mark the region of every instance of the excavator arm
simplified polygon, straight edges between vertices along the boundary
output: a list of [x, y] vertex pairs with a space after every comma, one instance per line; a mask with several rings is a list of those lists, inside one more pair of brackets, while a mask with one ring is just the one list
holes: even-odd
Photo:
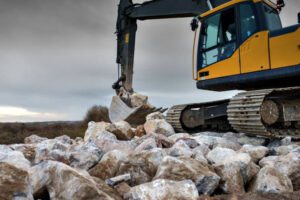
[[135, 4], [130, 0], [120, 0], [118, 11], [117, 26], [117, 57], [116, 61], [118, 64], [121, 71], [120, 75], [117, 80], [113, 85], [113, 89], [115, 89], [117, 94], [119, 94], [120, 88], [123, 87], [127, 92], [132, 93], [133, 91], [132, 84], [133, 74], [134, 58], [135, 44], [135, 40], [137, 28], [137, 20], [163, 19], [168, 18], [172, 18], [193, 17], [208, 11], [213, 8], [223, 4], [232, 0], [154, 0], [145, 2], [141, 4]]

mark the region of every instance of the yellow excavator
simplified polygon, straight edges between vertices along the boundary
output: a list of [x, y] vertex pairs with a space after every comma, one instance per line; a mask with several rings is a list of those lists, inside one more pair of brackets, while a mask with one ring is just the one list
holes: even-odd
[[[274, 138], [282, 138], [290, 135], [293, 139], [300, 139], [300, 16], [298, 12], [298, 24], [284, 28], [282, 26], [279, 14], [285, 4], [283, 0], [279, 0], [275, 3], [269, 0], [154, 0], [135, 5], [131, 0], [120, 0], [117, 24], [118, 47], [117, 52], [117, 59], [121, 72], [119, 78], [113, 85], [117, 93], [112, 102], [110, 110], [111, 121], [125, 120], [133, 124], [140, 124], [144, 121], [147, 114], [156, 111], [164, 111], [160, 108], [140, 106], [133, 108], [122, 96], [123, 92], [133, 93], [132, 85], [135, 36], [137, 28], [137, 20], [143, 20], [186, 17], [193, 17], [191, 28], [195, 33], [193, 59], [193, 78], [196, 82], [197, 88], [215, 91], [240, 90], [246, 90], [229, 99], [211, 102], [180, 105], [175, 105], [168, 110], [166, 119], [174, 128], [178, 132], [186, 132], [191, 133], [208, 130], [219, 131], [233, 130], [247, 134], [264, 136]], [[194, 56], [197, 34], [199, 28], [199, 38], [197, 50], [197, 61], [194, 65]], [[202, 27], [197, 28], [200, 22]]]

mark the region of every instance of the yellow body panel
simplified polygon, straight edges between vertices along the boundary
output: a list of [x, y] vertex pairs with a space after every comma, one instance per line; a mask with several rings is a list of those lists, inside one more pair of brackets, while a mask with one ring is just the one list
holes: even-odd
[[271, 67], [272, 69], [296, 65], [300, 64], [300, 28], [298, 28], [298, 30], [294, 32], [275, 37], [270, 38], [270, 49]]
[[269, 31], [263, 31], [257, 33], [253, 35], [244, 42], [240, 47], [241, 69], [241, 73], [245, 73], [257, 71], [270, 69], [269, 56], [269, 48], [268, 50], [269, 42]]
[[233, 55], [229, 58], [218, 62], [202, 69], [203, 70], [198, 71], [198, 81], [202, 80], [202, 77], [199, 76], [199, 73], [209, 71], [209, 75], [207, 76], [205, 76], [205, 80], [210, 79], [216, 78], [233, 75], [240, 74], [239, 52], [239, 51], [240, 50], [236, 50]]
[[254, 1], [252, 2], [257, 3], [263, 1], [269, 5], [276, 9], [276, 5], [272, 2], [269, 0], [233, 0], [229, 2], [228, 2], [217, 7], [207, 12], [206, 12], [199, 16], [202, 18], [203, 18], [211, 14], [221, 10], [232, 5], [242, 2], [249, 1]]

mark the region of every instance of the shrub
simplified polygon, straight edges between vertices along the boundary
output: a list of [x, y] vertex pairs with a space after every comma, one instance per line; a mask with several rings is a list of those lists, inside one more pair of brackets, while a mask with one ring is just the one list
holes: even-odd
[[86, 115], [84, 119], [84, 123], [86, 124], [90, 122], [91, 121], [99, 122], [102, 121], [106, 122], [110, 122], [108, 108], [103, 106], [99, 106], [95, 105], [88, 110]]

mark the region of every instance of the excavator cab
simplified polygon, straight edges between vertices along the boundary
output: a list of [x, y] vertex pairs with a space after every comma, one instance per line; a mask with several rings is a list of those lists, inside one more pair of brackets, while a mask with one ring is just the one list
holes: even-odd
[[201, 15], [200, 16], [201, 26], [198, 49], [197, 64], [197, 88], [217, 91], [223, 91], [235, 89], [248, 90], [279, 87], [288, 87], [299, 86], [300, 66], [300, 24], [285, 28], [283, 29], [279, 15], [280, 7], [268, 0], [233, 0]]

